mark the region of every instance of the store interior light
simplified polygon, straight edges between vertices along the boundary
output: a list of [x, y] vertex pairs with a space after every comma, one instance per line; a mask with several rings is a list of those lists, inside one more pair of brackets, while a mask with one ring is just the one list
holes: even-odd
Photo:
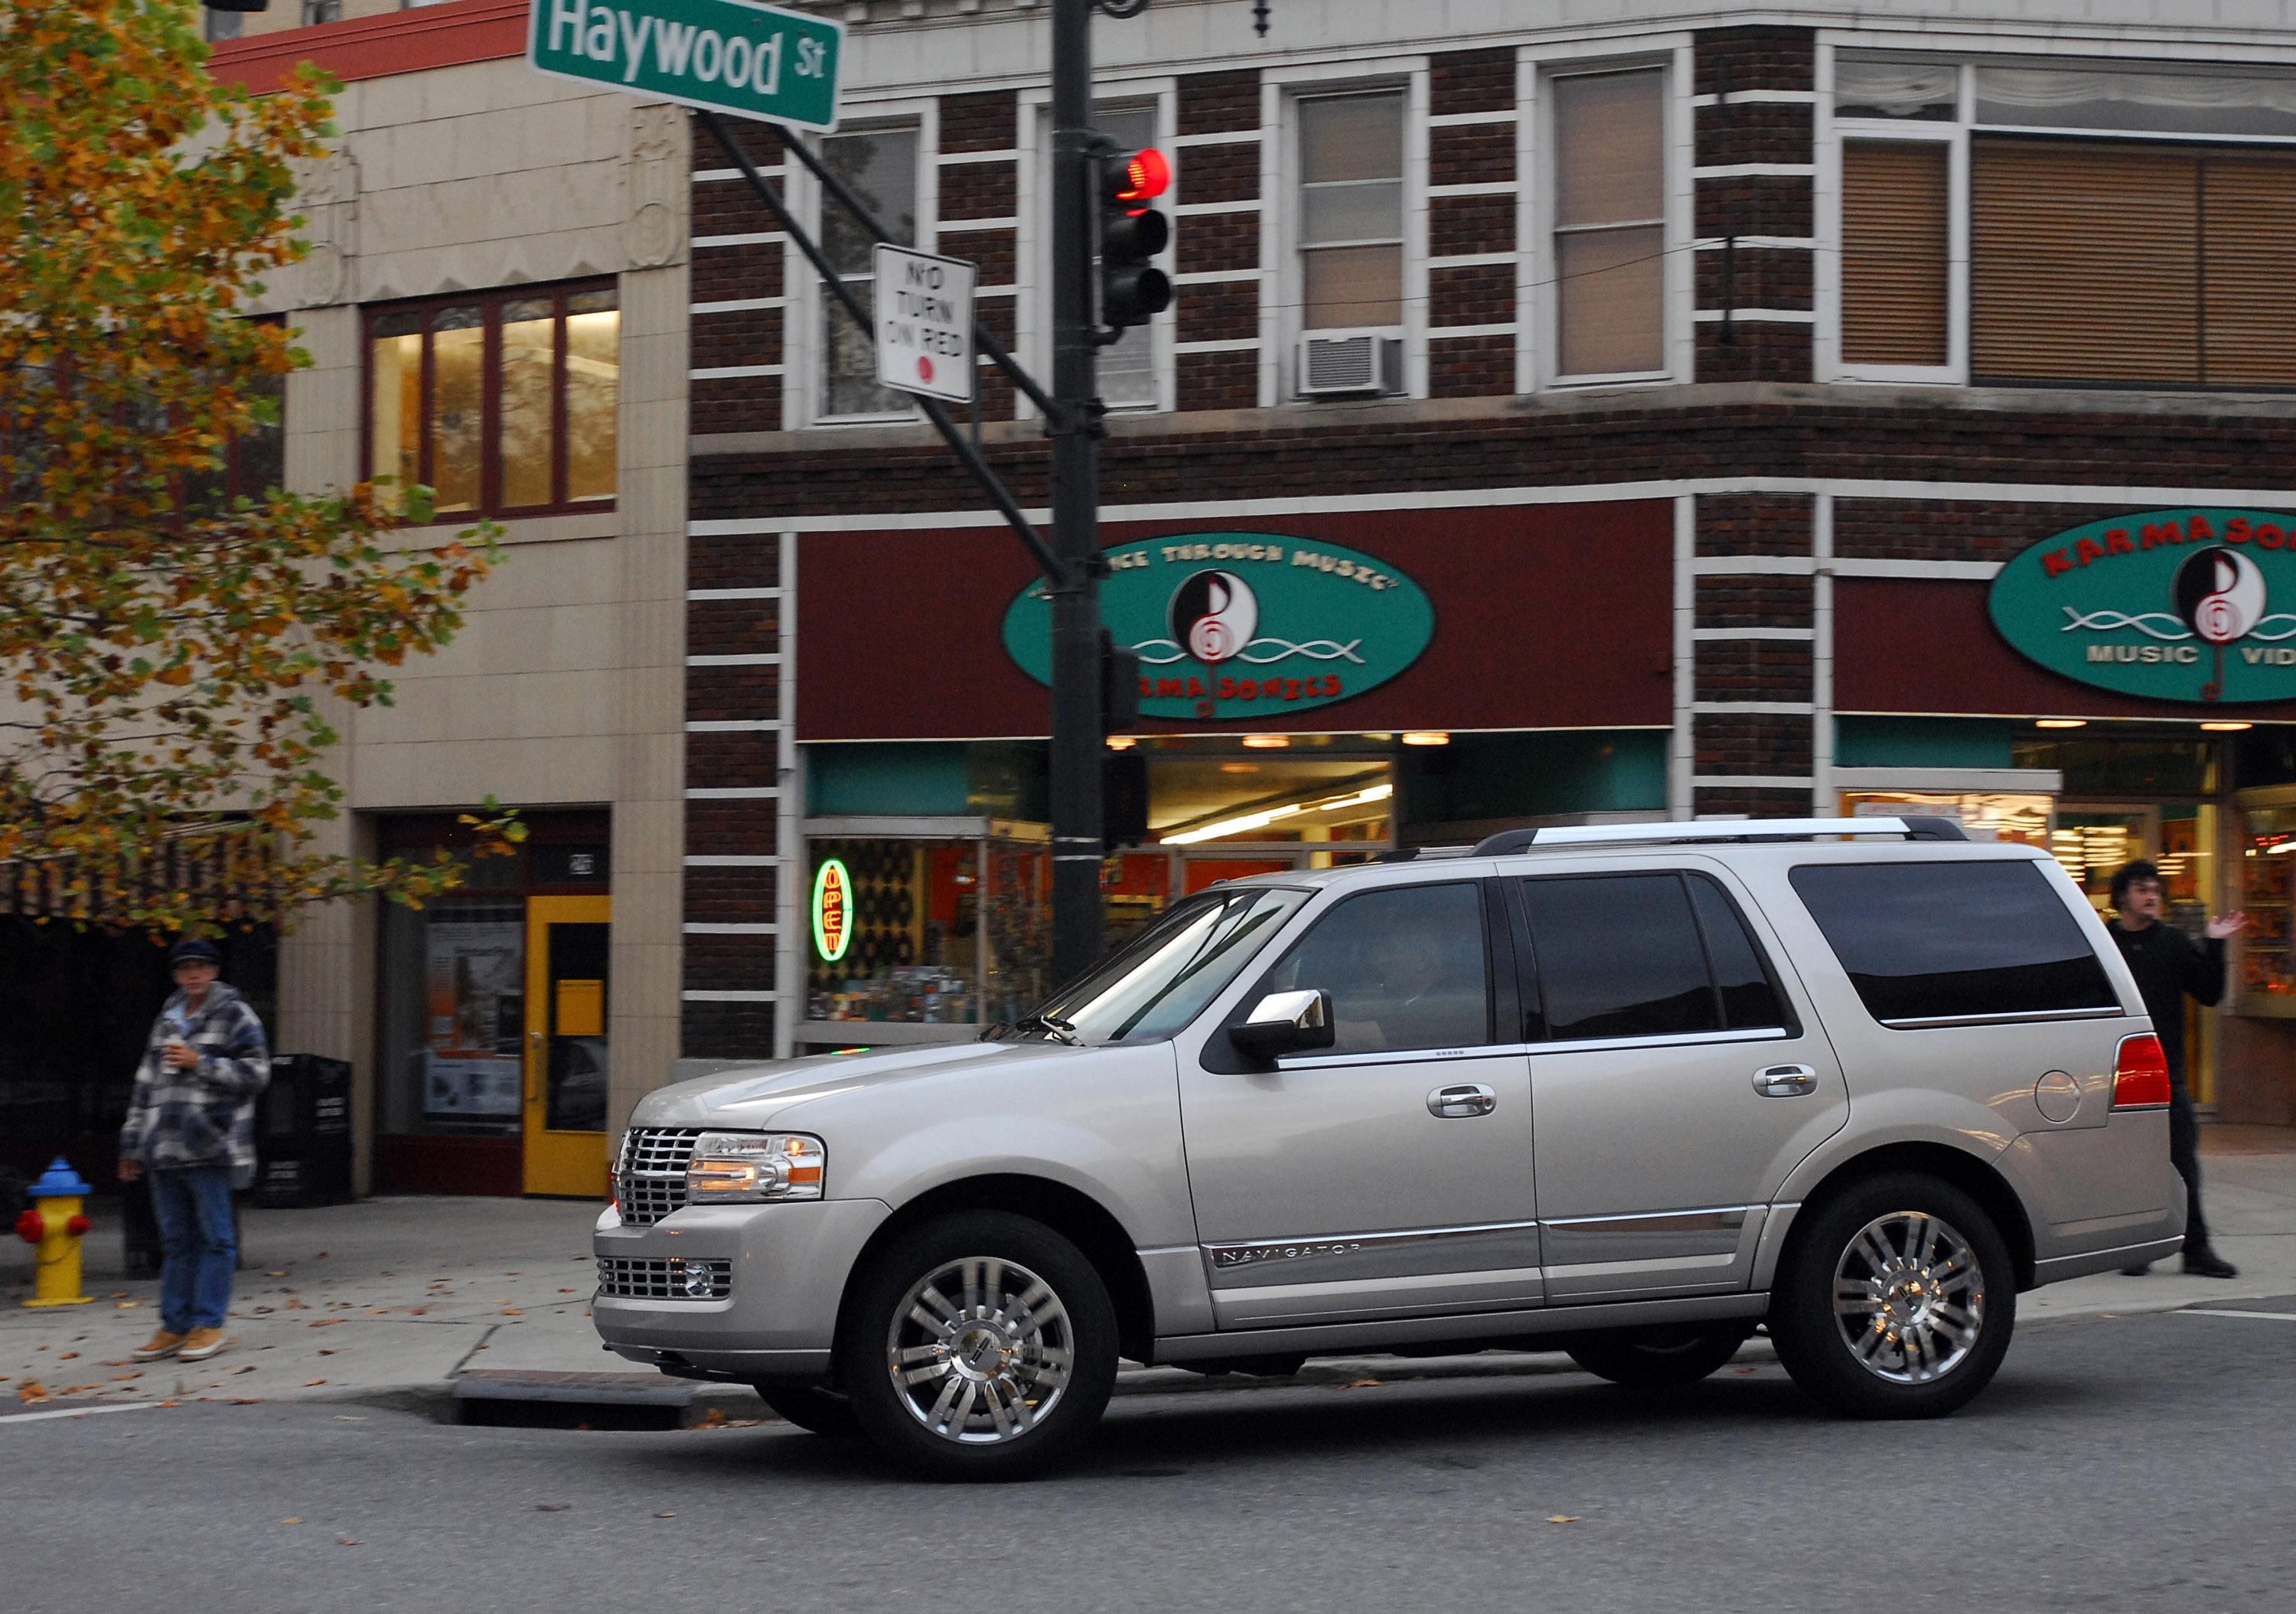
[[1380, 783], [1352, 793], [1313, 802], [1287, 804], [1244, 814], [1160, 837], [1160, 843], [1167, 846], [1190, 845], [1245, 833], [1265, 828], [1277, 821], [1308, 812], [1330, 812], [1386, 799], [1393, 795], [1392, 783]]
[[2087, 720], [2069, 718], [2041, 718], [2036, 720], [2036, 727], [2046, 729], [2074, 729], [2087, 726]]
[[2201, 729], [2205, 732], [2220, 733], [2232, 733], [2243, 732], [2251, 729], [2255, 725], [2250, 721], [2210, 721], [2200, 724]]
[[1290, 736], [1282, 734], [1255, 733], [1244, 735], [1242, 743], [1247, 749], [1287, 749], [1291, 743]]
[[1109, 750], [1119, 751], [1128, 750], [1134, 748], [1138, 742], [1136, 737], [1126, 735], [1110, 735], [1105, 741]]
[[1449, 733], [1438, 731], [1416, 731], [1404, 733], [1401, 737], [1402, 743], [1407, 746], [1433, 747], [1448, 745], [1451, 738]]

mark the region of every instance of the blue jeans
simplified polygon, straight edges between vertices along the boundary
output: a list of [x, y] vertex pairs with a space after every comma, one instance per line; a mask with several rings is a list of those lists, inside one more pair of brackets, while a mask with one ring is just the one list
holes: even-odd
[[150, 1170], [152, 1203], [160, 1238], [163, 1258], [160, 1288], [162, 1328], [181, 1335], [197, 1328], [222, 1328], [226, 1318], [238, 1257], [231, 1197], [232, 1168], [226, 1165]]

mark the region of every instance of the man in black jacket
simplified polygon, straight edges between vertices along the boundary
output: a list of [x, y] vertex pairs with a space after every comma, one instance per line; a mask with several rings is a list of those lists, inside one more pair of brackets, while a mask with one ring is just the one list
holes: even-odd
[[[2110, 930], [2133, 975], [2163, 1048], [2170, 1077], [2170, 1143], [2172, 1161], [2186, 1185], [2187, 1216], [2182, 1263], [2185, 1273], [2218, 1278], [2234, 1278], [2237, 1271], [2211, 1249], [2201, 1206], [2197, 1118], [2185, 1077], [2185, 995], [2209, 1007], [2220, 1001], [2226, 984], [2225, 942], [2250, 923], [2244, 913], [2235, 911], [2207, 923], [2205, 942], [2196, 945], [2185, 932], [2161, 922], [2164, 892], [2159, 869], [2152, 861], [2136, 860], [2119, 869], [2111, 885], [2115, 920]], [[2148, 1272], [2149, 1264], [2123, 1268], [2129, 1276]]]

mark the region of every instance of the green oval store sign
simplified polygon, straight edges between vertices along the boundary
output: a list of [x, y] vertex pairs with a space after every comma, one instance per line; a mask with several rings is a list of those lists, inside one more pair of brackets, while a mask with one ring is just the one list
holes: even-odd
[[[1213, 532], [1175, 536], [1111, 547], [1104, 553], [1111, 569], [1102, 586], [1102, 619], [1116, 640], [1140, 656], [1144, 716], [1201, 721], [1272, 717], [1324, 705], [1365, 692], [1401, 674], [1425, 650], [1432, 636], [1435, 613], [1424, 591], [1390, 563], [1341, 545], [1262, 533]], [[1023, 591], [1006, 611], [1004, 645], [1018, 667], [1040, 683], [1051, 682], [1050, 600], [1041, 580]]]
[[2256, 702], [2296, 699], [2296, 515], [2241, 509], [2182, 508], [2113, 517], [2068, 530], [2035, 545], [2005, 564], [1990, 588], [1989, 611], [1997, 629], [2014, 649], [2041, 666], [2078, 682], [2131, 695], [2183, 702]]

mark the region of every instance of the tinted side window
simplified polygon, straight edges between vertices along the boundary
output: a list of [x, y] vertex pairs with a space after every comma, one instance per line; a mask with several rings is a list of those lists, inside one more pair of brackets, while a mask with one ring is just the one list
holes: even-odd
[[1262, 992], [1317, 987], [1331, 994], [1337, 1023], [1333, 1054], [1480, 1045], [1491, 1041], [1491, 1012], [1486, 931], [1480, 888], [1471, 883], [1447, 883], [1373, 891], [1348, 899], [1326, 914], [1271, 973]]
[[1682, 878], [1670, 873], [1634, 875], [1531, 879], [1521, 883], [1551, 1040], [1640, 1036], [1714, 1031], [1723, 1028], [1699, 930]]
[[1804, 865], [1792, 871], [1791, 881], [1842, 964], [1869, 1012], [1881, 1021], [2015, 1014], [2117, 1006], [2116, 996], [2083, 929], [2038, 865], [2025, 862], [1924, 862], [1894, 864]]
[[1717, 883], [1703, 875], [1685, 875], [1721, 1002], [1724, 1025], [1732, 1030], [1784, 1027], [1790, 1024], [1784, 1004], [1740, 913]]

